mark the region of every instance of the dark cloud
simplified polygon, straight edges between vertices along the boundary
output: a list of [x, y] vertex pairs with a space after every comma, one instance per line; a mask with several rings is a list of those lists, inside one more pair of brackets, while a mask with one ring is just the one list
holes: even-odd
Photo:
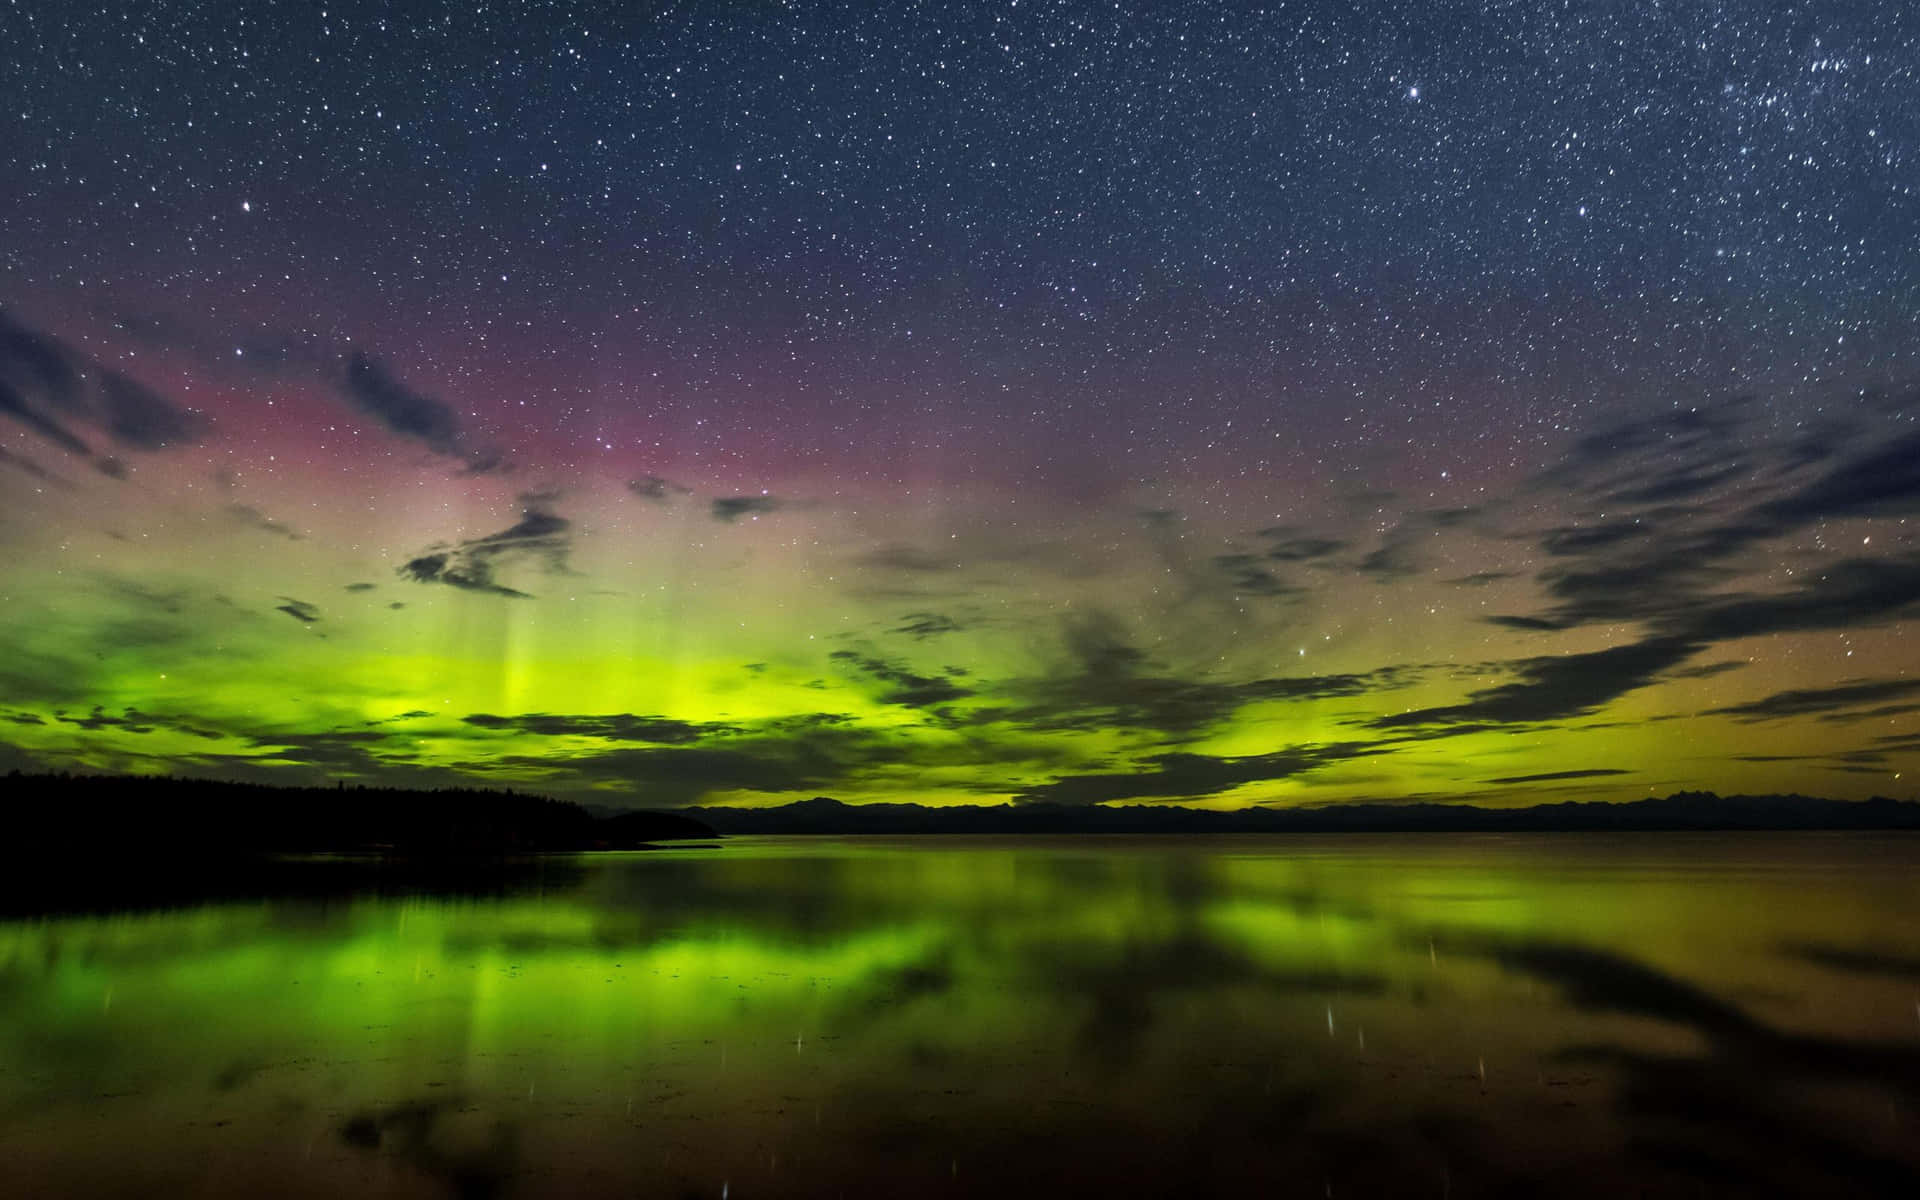
[[1642, 614], [1655, 633], [1644, 640], [1595, 652], [1526, 659], [1512, 665], [1519, 678], [1511, 683], [1472, 693], [1466, 703], [1385, 716], [1370, 723], [1375, 728], [1476, 723], [1537, 723], [1584, 715], [1620, 696], [1664, 678], [1673, 678], [1685, 661], [1713, 644], [1773, 634], [1866, 626], [1887, 619], [1911, 615], [1920, 605], [1920, 557], [1899, 559], [1856, 559], [1833, 563], [1792, 591], [1764, 595], [1722, 594], [1709, 598], [1677, 599]]
[[72, 717], [57, 709], [53, 715], [56, 721], [91, 731], [110, 729], [136, 734], [148, 734], [161, 730], [186, 734], [209, 740], [218, 740], [227, 735], [182, 718], [148, 713], [130, 707], [126, 708], [117, 716], [107, 713], [103, 707], [96, 704], [86, 716]]
[[344, 590], [355, 593], [371, 591], [376, 589], [377, 585], [370, 582], [355, 582], [345, 585]]
[[1920, 702], [1914, 702], [1879, 706], [1869, 709], [1834, 712], [1823, 714], [1818, 717], [1821, 722], [1835, 723], [1887, 718], [1920, 711]]
[[685, 747], [622, 748], [593, 753], [569, 755], [562, 759], [509, 755], [472, 765], [482, 771], [497, 769], [544, 771], [564, 780], [600, 785], [625, 785], [633, 789], [636, 800], [652, 806], [688, 805], [715, 791], [747, 791], [769, 793], [816, 791], [842, 778], [842, 767], [833, 761], [801, 762], [765, 750]]
[[46, 440], [76, 456], [89, 457], [93, 452], [87, 443], [57, 420], [31, 406], [21, 393], [0, 377], [0, 413], [9, 416]]
[[1676, 460], [1704, 448], [1722, 454], [1727, 446], [1734, 443], [1757, 407], [1753, 397], [1739, 396], [1716, 402], [1669, 410], [1620, 422], [1577, 439], [1567, 457], [1565, 465], [1587, 475], [1653, 451]]
[[632, 493], [646, 499], [663, 503], [668, 502], [674, 495], [690, 494], [691, 489], [675, 483], [660, 476], [649, 474], [631, 481], [626, 485]]
[[281, 596], [282, 604], [275, 607], [277, 611], [284, 613], [306, 625], [320, 621], [319, 609], [312, 604], [289, 597]]
[[1648, 532], [1638, 520], [1621, 520], [1586, 526], [1569, 526], [1550, 530], [1541, 538], [1541, 547], [1546, 553], [1557, 557], [1587, 553], [1615, 546], [1631, 539], [1646, 536]]
[[[433, 453], [463, 462], [466, 473], [485, 473], [509, 468], [502, 451], [479, 444], [464, 428], [452, 406], [406, 383], [387, 363], [360, 349], [303, 334], [288, 334], [265, 330], [214, 330], [174, 315], [109, 308], [100, 310], [122, 332], [145, 343], [191, 354], [219, 373], [273, 377], [298, 376], [316, 381], [393, 433], [419, 442]], [[128, 438], [180, 440], [178, 428], [159, 420], [165, 414], [136, 396], [112, 409], [119, 426]]]
[[111, 437], [122, 446], [151, 451], [196, 440], [205, 422], [181, 409], [149, 387], [120, 373], [107, 371], [100, 376], [99, 397], [105, 425]]
[[[320, 768], [333, 775], [353, 777], [392, 777], [393, 767], [407, 765], [414, 755], [412, 738], [384, 731], [360, 729], [323, 731], [308, 733], [270, 733], [253, 736], [248, 743], [251, 748], [265, 752], [250, 759], [257, 768], [265, 760]], [[235, 755], [227, 758], [233, 766], [248, 761], [247, 757]]]
[[474, 445], [462, 430], [459, 418], [452, 408], [440, 400], [410, 387], [382, 362], [358, 351], [351, 354], [345, 371], [337, 380], [340, 393], [354, 406], [377, 419], [392, 432], [419, 441], [435, 454], [463, 460], [469, 473], [485, 473], [505, 468], [506, 461], [499, 451]]
[[1634, 773], [1630, 770], [1613, 768], [1596, 768], [1561, 771], [1495, 778], [1484, 781], [1489, 784], [1506, 785], [1618, 776]]
[[1368, 722], [1372, 728], [1393, 729], [1422, 725], [1523, 724], [1554, 721], [1591, 713], [1619, 696], [1653, 682], [1701, 649], [1700, 642], [1667, 636], [1588, 653], [1532, 658], [1516, 663], [1517, 681], [1471, 693], [1466, 703], [1391, 714]]
[[1473, 573], [1446, 581], [1457, 586], [1479, 587], [1517, 577], [1519, 573], [1507, 571], [1485, 571]]
[[489, 730], [508, 730], [545, 736], [583, 736], [615, 741], [629, 741], [671, 745], [692, 743], [706, 737], [738, 731], [738, 727], [721, 724], [700, 724], [659, 717], [628, 714], [585, 715], [526, 714], [510, 717], [477, 712], [461, 719], [465, 724]]
[[1383, 535], [1380, 544], [1361, 559], [1356, 568], [1360, 573], [1383, 581], [1415, 575], [1424, 568], [1422, 547], [1432, 542], [1439, 532], [1459, 528], [1481, 513], [1475, 506], [1421, 511], [1410, 513]]
[[301, 540], [301, 534], [283, 523], [270, 519], [252, 506], [241, 504], [227, 505], [224, 511], [231, 517], [240, 523], [254, 529], [292, 540]]
[[1692, 463], [1645, 483], [1624, 485], [1605, 497], [1608, 504], [1616, 506], [1675, 503], [1684, 500], [1695, 500], [1751, 473], [1753, 469], [1751, 464], [1739, 460], [1723, 463]]
[[92, 448], [70, 425], [77, 420], [100, 428], [113, 443], [132, 450], [152, 451], [197, 440], [206, 430], [205, 418], [179, 406], [155, 390], [48, 335], [22, 324], [0, 309], [0, 412], [73, 455], [92, 458]]
[[882, 570], [915, 573], [935, 573], [958, 569], [959, 563], [951, 559], [939, 558], [913, 547], [897, 544], [879, 548], [858, 557], [855, 561], [859, 566]]
[[775, 513], [785, 507], [785, 502], [772, 496], [759, 495], [751, 496], [717, 497], [711, 501], [710, 512], [715, 519], [725, 523], [732, 523], [743, 517]]
[[1709, 678], [1744, 669], [1750, 664], [1744, 660], [1733, 660], [1706, 664], [1678, 669], [1671, 672], [1668, 677], [1675, 680]]
[[1855, 517], [1904, 516], [1920, 511], [1920, 432], [1911, 432], [1884, 442], [1838, 466], [1806, 486], [1758, 507], [1759, 516], [1782, 528], [1796, 528], [1817, 521]]
[[1226, 576], [1229, 584], [1236, 593], [1274, 597], [1300, 595], [1306, 590], [1284, 580], [1264, 565], [1261, 557], [1244, 553], [1214, 556], [1213, 566]]
[[[0, 463], [10, 466], [44, 482], [55, 483], [62, 482], [58, 478], [34, 461], [0, 447]], [[5, 407], [4, 384], [0, 384], [0, 411], [7, 411]]]
[[1487, 623], [1518, 630], [1529, 631], [1557, 631], [1565, 628], [1560, 622], [1552, 619], [1509, 614], [1501, 614], [1483, 618]]
[[[1780, 691], [1757, 701], [1707, 710], [1709, 715], [1728, 715], [1744, 721], [1760, 721], [1811, 714], [1833, 714], [1920, 694], [1920, 679], [1885, 679], [1853, 681], [1831, 687]], [[1894, 712], [1907, 710], [1908, 705], [1894, 706]]]
[[1327, 745], [1299, 747], [1267, 754], [1234, 758], [1187, 753], [1169, 753], [1149, 757], [1142, 761], [1150, 769], [1098, 774], [1066, 775], [1016, 795], [1015, 802], [1081, 806], [1136, 799], [1189, 799], [1218, 794], [1249, 783], [1294, 777], [1337, 762], [1391, 752], [1387, 746], [1365, 743], [1336, 743]]
[[914, 612], [903, 615], [900, 623], [891, 632], [913, 637], [917, 640], [959, 631], [963, 627], [952, 618], [943, 614], [931, 612]]
[[362, 353], [355, 353], [349, 361], [342, 381], [344, 395], [363, 411], [375, 417], [394, 432], [421, 441], [436, 453], [450, 456], [458, 453], [459, 419], [451, 407], [406, 385], [382, 363]]
[[1687, 607], [1658, 623], [1685, 636], [1716, 642], [1775, 634], [1867, 626], [1886, 619], [1911, 615], [1920, 604], [1920, 556], [1892, 559], [1849, 559], [1828, 565], [1791, 592], [1762, 595], [1716, 596], [1711, 602]]
[[[1737, 401], [1715, 407], [1669, 413], [1583, 439], [1536, 486], [1590, 497], [1606, 516], [1587, 523], [1555, 527], [1540, 536], [1540, 548], [1555, 561], [1538, 575], [1551, 601], [1547, 611], [1509, 620], [1533, 628], [1565, 628], [1601, 622], [1643, 621], [1717, 640], [1724, 632], [1711, 621], [1747, 615], [1720, 598], [1762, 548], [1824, 521], [1920, 515], [1920, 433], [1827, 424], [1815, 434], [1769, 441], [1757, 428], [1749, 402]], [[1783, 619], [1776, 603], [1752, 601]], [[1806, 469], [1823, 464], [1827, 469], [1808, 479]]]
[[1271, 539], [1275, 542], [1266, 552], [1266, 557], [1285, 562], [1309, 562], [1327, 558], [1348, 548], [1348, 541], [1326, 537], [1305, 535], [1289, 526], [1277, 526], [1259, 531], [1259, 536]]
[[974, 721], [1011, 723], [1034, 731], [1146, 729], [1170, 738], [1188, 737], [1216, 725], [1249, 704], [1270, 701], [1323, 699], [1358, 696], [1402, 686], [1411, 681], [1412, 672], [1402, 667], [1386, 667], [1371, 673], [1259, 678], [1232, 682], [1181, 677], [1155, 665], [1146, 653], [1131, 643], [1122, 625], [1108, 613], [1092, 611], [1075, 614], [1063, 622], [1062, 641], [1067, 661], [1039, 676], [1006, 684], [996, 693], [1010, 703], [978, 710], [968, 716]]
[[501, 532], [447, 546], [432, 547], [395, 569], [400, 577], [422, 583], [439, 583], [465, 590], [516, 598], [530, 598], [531, 594], [497, 582], [496, 571], [501, 567], [525, 562], [550, 575], [569, 575], [570, 521], [538, 507], [525, 509], [519, 522]]
[[368, 725], [375, 726], [434, 717], [440, 715], [427, 710], [409, 710], [384, 719], [367, 721]]
[[973, 690], [955, 684], [951, 678], [918, 674], [909, 669], [873, 656], [863, 655], [848, 649], [832, 652], [829, 657], [886, 686], [879, 698], [884, 702], [914, 708], [929, 708], [973, 695]]
[[395, 570], [400, 577], [421, 583], [441, 583], [464, 590], [486, 593], [511, 598], [532, 598], [532, 594], [494, 582], [490, 566], [484, 563], [460, 564], [448, 552], [424, 554], [409, 560]]

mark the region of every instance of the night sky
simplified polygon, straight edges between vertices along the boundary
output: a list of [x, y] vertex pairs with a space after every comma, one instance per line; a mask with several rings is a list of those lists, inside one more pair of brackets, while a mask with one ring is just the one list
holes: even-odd
[[1920, 734], [1920, 7], [1907, 0], [1140, 4], [172, 4], [12, 2], [0, 26], [0, 768], [169, 772], [261, 781], [510, 786], [610, 804], [853, 802], [1282, 805], [1421, 799], [1510, 804], [1704, 790], [1912, 795]]

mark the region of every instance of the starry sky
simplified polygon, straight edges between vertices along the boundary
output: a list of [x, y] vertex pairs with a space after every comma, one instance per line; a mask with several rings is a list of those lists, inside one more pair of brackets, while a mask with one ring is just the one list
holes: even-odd
[[1156, 3], [182, 4], [103, 7], [11, 0], [0, 23], [0, 531], [0, 768], [170, 772], [273, 782], [509, 786], [613, 805], [775, 804], [823, 793], [851, 802], [1271, 805], [1430, 800], [1506, 805], [1703, 789], [1909, 796], [1920, 759], [1920, 8], [1901, 0], [1539, 0]]

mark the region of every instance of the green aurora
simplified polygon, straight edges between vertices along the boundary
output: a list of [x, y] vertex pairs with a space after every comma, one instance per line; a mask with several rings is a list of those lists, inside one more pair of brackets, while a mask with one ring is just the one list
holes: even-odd
[[[293, 391], [329, 422], [318, 446], [289, 464], [232, 432], [231, 410], [177, 409], [191, 441], [140, 455], [115, 474], [3, 471], [6, 623], [0, 630], [1, 767], [202, 774], [264, 782], [506, 785], [617, 805], [774, 804], [826, 793], [848, 801], [1307, 804], [1347, 800], [1620, 798], [1683, 789], [1897, 795], [1919, 745], [1920, 686], [1905, 674], [1920, 573], [1905, 512], [1920, 496], [1900, 477], [1850, 484], [1914, 449], [1892, 420], [1860, 429], [1817, 461], [1738, 407], [1651, 417], [1576, 440], [1507, 488], [1415, 497], [1333, 490], [1279, 501], [1141, 481], [1113, 495], [1031, 511], [1016, 495], [937, 485], [890, 504], [866, 490], [789, 480], [778, 499], [634, 478], [631, 465], [463, 474], [383, 431], [350, 425], [347, 400], [308, 382]], [[100, 363], [63, 341], [16, 325], [14, 337], [97, 372]], [[1748, 465], [1738, 477], [1695, 488], [1733, 439]], [[221, 398], [238, 406], [292, 385], [243, 376]]]

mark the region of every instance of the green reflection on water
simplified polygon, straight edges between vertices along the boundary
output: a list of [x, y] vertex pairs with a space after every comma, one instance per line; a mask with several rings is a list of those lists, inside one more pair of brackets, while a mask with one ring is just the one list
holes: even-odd
[[1898, 1191], [1913, 1183], [1920, 948], [1912, 839], [1762, 837], [751, 841], [705, 850], [598, 856], [490, 896], [359, 895], [0, 923], [0, 1160], [34, 1192], [329, 1193], [366, 1186], [401, 1195], [563, 1194], [583, 1188], [748, 1195], [942, 1189], [959, 1192], [1445, 1190], [1520, 1186], [1599, 1195], [1627, 1186], [1731, 1186], [1758, 1160], [1771, 1187]]

